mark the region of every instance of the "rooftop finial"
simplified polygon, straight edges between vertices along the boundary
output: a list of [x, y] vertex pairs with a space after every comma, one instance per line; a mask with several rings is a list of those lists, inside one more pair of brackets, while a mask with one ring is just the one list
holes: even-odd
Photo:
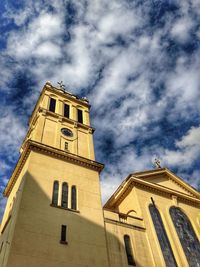
[[154, 167], [159, 169], [160, 167], [161, 169], [161, 164], [160, 166], [161, 161], [160, 160], [155, 158], [154, 163]]
[[60, 88], [60, 89], [65, 90], [65, 84], [64, 86], [63, 81], [59, 82], [56, 82], [59, 84]]

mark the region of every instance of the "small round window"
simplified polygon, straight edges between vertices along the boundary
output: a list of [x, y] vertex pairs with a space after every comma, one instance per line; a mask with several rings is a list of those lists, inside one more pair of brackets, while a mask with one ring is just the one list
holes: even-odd
[[71, 137], [73, 136], [73, 133], [70, 129], [64, 128], [61, 129], [62, 134], [66, 136]]

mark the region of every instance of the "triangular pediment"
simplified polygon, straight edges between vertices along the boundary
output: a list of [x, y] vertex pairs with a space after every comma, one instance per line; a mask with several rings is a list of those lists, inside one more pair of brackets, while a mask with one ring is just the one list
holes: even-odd
[[171, 195], [179, 196], [180, 197], [189, 199], [193, 201], [200, 203], [200, 193], [194, 188], [188, 184], [182, 179], [176, 175], [166, 168], [162, 168], [158, 169], [130, 174], [122, 183], [106, 203], [103, 208], [111, 208], [115, 207], [119, 203], [126, 197], [127, 193], [131, 191], [133, 187], [137, 184], [141, 184], [143, 186], [148, 187], [151, 191], [157, 190], [161, 191], [166, 192]]
[[189, 196], [199, 198], [200, 196], [199, 192], [184, 181], [184, 180], [177, 176], [167, 169], [156, 169], [158, 170], [148, 172], [138, 173], [133, 174], [134, 177], [138, 178], [147, 182], [150, 183], [156, 184], [164, 188], [167, 188], [177, 192], [182, 193]]

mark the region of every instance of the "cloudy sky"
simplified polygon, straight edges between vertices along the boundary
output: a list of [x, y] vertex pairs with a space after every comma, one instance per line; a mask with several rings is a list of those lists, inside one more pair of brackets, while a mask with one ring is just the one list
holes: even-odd
[[[160, 158], [162, 167], [167, 167], [195, 187], [200, 189], [200, 77], [200, 1], [196, 0], [169, 1], [150, 0], [136, 1], [120, 0], [81, 0], [77, 1], [39, 0], [1, 0], [0, 5], [1, 14], [0, 19], [0, 66], [1, 72], [0, 89], [0, 187], [2, 192], [7, 182], [19, 155], [18, 151], [27, 130], [27, 121], [33, 109], [39, 94], [45, 82], [49, 80], [55, 85], [60, 81], [64, 81], [68, 91], [81, 96], [87, 96], [92, 106], [91, 113], [92, 126], [97, 129], [94, 135], [95, 143], [96, 159], [106, 165], [101, 177], [102, 193], [104, 202], [129, 173], [153, 168], [153, 162], [155, 158]], [[1, 198], [1, 211], [6, 201]]]

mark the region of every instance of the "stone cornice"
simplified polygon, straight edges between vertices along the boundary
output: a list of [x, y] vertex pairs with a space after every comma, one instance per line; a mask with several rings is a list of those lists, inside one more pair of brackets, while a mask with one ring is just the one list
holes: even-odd
[[24, 148], [24, 144], [27, 140], [34, 126], [34, 124], [38, 118], [40, 116], [37, 114], [41, 114], [47, 116], [45, 117], [51, 116], [51, 117], [56, 119], [60, 121], [61, 122], [65, 123], [66, 122], [72, 125], [77, 128], [86, 130], [88, 133], [93, 134], [95, 130], [96, 129], [88, 125], [80, 123], [76, 121], [65, 117], [57, 113], [53, 112], [50, 111], [44, 108], [40, 107], [38, 109], [39, 113], [36, 113], [34, 117], [32, 118], [32, 122], [25, 137], [23, 142], [21, 146], [21, 148]]
[[45, 85], [45, 88], [52, 92], [53, 93], [55, 93], [61, 96], [70, 100], [72, 100], [78, 104], [85, 106], [90, 108], [91, 107], [88, 100], [86, 100], [83, 98], [81, 98], [66, 91], [60, 89], [54, 86], [49, 82], [48, 81]]
[[47, 155], [63, 160], [67, 162], [70, 162], [77, 165], [97, 171], [100, 173], [104, 167], [104, 165], [100, 163], [80, 156], [67, 152], [63, 151], [59, 149], [36, 142], [36, 141], [29, 140], [25, 143], [23, 152], [20, 157], [16, 165], [12, 175], [4, 191], [4, 196], [8, 197], [14, 185], [17, 180], [26, 161], [31, 151], [35, 151]]
[[76, 126], [77, 127], [85, 129], [91, 132], [92, 133], [94, 133], [95, 130], [96, 129], [90, 126], [76, 121], [65, 117], [57, 113], [53, 112], [52, 112], [44, 108], [40, 107], [39, 109], [39, 113], [40, 112], [43, 114], [51, 116], [57, 119], [58, 119], [63, 122], [67, 122]]
[[69, 100], [73, 100], [72, 101], [89, 108], [90, 110], [91, 106], [86, 100], [78, 98], [78, 97], [74, 95], [59, 89], [59, 88], [54, 87], [50, 82], [46, 82], [46, 83], [43, 88], [41, 92], [37, 102], [31, 115], [29, 119], [29, 126], [31, 123], [35, 116], [34, 116], [37, 111], [37, 110], [39, 107], [40, 101], [45, 94], [45, 91], [50, 91], [51, 93], [59, 95]]
[[108, 209], [113, 208], [121, 203], [122, 200], [126, 197], [133, 187], [134, 186], [147, 189], [148, 191], [152, 192], [156, 192], [164, 196], [169, 196], [171, 197], [172, 195], [176, 196], [180, 199], [185, 202], [192, 203], [195, 205], [200, 206], [200, 198], [196, 198], [196, 196], [193, 197], [183, 193], [161, 185], [149, 182], [148, 181], [137, 178], [130, 175], [120, 186], [116, 191], [106, 203], [103, 207]]
[[165, 168], [160, 168], [156, 169], [147, 171], [134, 173], [129, 175], [126, 180], [131, 178], [132, 177], [140, 178], [147, 180], [152, 177], [157, 177], [155, 176], [163, 174], [168, 176], [167, 177], [183, 189], [189, 193], [197, 197], [198, 198], [200, 198], [200, 192], [199, 192], [193, 187], [185, 181], [184, 181], [179, 177], [170, 171], [169, 169]]
[[108, 218], [104, 218], [104, 222], [107, 223], [113, 224], [123, 227], [134, 229], [145, 231], [146, 229], [147, 228], [143, 227], [127, 223], [114, 220]]
[[176, 191], [178, 190], [171, 189], [162, 185], [151, 183], [136, 178], [132, 178], [133, 183], [137, 186], [141, 187], [146, 188], [150, 191], [152, 191], [160, 193], [162, 195], [166, 195], [171, 197], [173, 194], [173, 196], [177, 196], [180, 199], [186, 201], [184, 200], [188, 200], [189, 202], [198, 203], [196, 204], [200, 205], [200, 199], [197, 198], [186, 194], [182, 192]]

